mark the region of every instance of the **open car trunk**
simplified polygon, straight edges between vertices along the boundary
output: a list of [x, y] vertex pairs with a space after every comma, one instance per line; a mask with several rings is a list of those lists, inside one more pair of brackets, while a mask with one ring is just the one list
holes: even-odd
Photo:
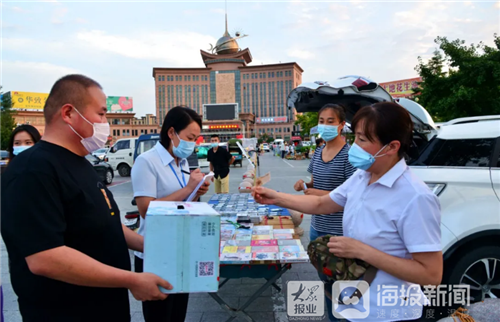
[[318, 112], [325, 104], [330, 103], [339, 104], [345, 107], [346, 111], [346, 122], [350, 124], [354, 116], [362, 107], [379, 102], [396, 102], [409, 111], [414, 125], [414, 139], [410, 154], [410, 162], [417, 157], [423, 151], [429, 140], [437, 134], [436, 127], [431, 117], [425, 109], [417, 103], [408, 99], [398, 99], [394, 100], [388, 92], [376, 83], [366, 78], [355, 76], [347, 76], [338, 79], [331, 84], [324, 82], [305, 83], [292, 90], [287, 97], [287, 105], [290, 109], [295, 108], [298, 113], [311, 112]]

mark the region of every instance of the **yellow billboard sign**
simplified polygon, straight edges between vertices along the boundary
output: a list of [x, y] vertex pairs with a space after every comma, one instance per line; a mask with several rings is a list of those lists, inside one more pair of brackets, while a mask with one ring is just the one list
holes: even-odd
[[28, 109], [43, 110], [46, 101], [49, 95], [45, 93], [25, 92], [15, 91], [11, 91], [12, 107], [14, 109]]

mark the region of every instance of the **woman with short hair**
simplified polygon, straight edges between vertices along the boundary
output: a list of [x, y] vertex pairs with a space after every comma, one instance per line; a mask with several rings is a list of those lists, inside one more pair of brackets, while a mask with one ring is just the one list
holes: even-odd
[[[316, 213], [325, 214], [343, 211], [343, 237], [332, 237], [328, 243], [329, 251], [338, 257], [360, 259], [378, 269], [369, 289], [370, 295], [369, 306], [370, 310], [364, 320], [369, 321], [389, 321], [414, 320], [421, 317], [423, 305], [429, 303], [421, 289], [420, 285], [437, 285], [441, 282], [443, 267], [443, 259], [441, 250], [440, 205], [437, 197], [411, 170], [406, 164], [404, 156], [408, 153], [412, 141], [413, 125], [409, 113], [400, 105], [390, 102], [383, 102], [362, 108], [357, 113], [351, 123], [355, 133], [355, 142], [349, 151], [349, 162], [358, 169], [345, 183], [327, 195], [321, 196], [300, 196], [281, 193], [261, 187], [254, 188], [255, 201], [264, 204], [273, 204], [307, 213]], [[342, 299], [349, 298], [349, 307], [365, 312], [362, 300], [349, 290], [350, 294], [342, 294]], [[389, 289], [396, 290], [395, 302], [391, 301], [391, 306], [385, 307], [380, 304], [381, 292]], [[336, 311], [336, 316], [343, 316], [345, 305]]]
[[[185, 201], [203, 179], [204, 175], [199, 168], [190, 173], [188, 164], [186, 159], [193, 153], [197, 139], [200, 135], [202, 124], [200, 116], [193, 110], [186, 107], [178, 106], [171, 109], [166, 115], [160, 134], [160, 141], [150, 150], [140, 155], [135, 161], [131, 174], [134, 196], [140, 214], [142, 218], [138, 233], [143, 236], [145, 235], [146, 217], [146, 212], [151, 201]], [[186, 316], [189, 294], [170, 294], [165, 301], [147, 301], [142, 303], [144, 318], [146, 322], [176, 322], [184, 321]], [[135, 272], [142, 272], [144, 254], [140, 252], [135, 252]], [[195, 200], [208, 191], [209, 183], [205, 182], [198, 191]]]

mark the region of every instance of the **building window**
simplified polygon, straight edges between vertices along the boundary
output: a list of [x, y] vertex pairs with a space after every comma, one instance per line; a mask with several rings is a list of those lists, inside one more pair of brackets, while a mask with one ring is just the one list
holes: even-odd
[[158, 76], [158, 81], [161, 81], [161, 76]]

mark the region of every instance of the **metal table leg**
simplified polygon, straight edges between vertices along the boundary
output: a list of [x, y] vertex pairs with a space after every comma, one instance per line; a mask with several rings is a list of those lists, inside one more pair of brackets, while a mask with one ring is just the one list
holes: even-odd
[[[226, 322], [232, 321], [239, 316], [244, 318], [250, 322], [255, 322], [244, 310], [264, 292], [268, 287], [273, 286], [280, 290], [282, 290], [275, 283], [287, 270], [291, 269], [291, 265], [285, 263], [281, 268], [276, 274], [263, 285], [251, 296], [249, 300], [240, 307], [236, 309], [231, 307], [216, 293], [209, 293], [210, 296], [225, 310], [229, 312], [231, 316]], [[229, 279], [229, 278], [222, 282], [219, 287], [222, 287]]]

